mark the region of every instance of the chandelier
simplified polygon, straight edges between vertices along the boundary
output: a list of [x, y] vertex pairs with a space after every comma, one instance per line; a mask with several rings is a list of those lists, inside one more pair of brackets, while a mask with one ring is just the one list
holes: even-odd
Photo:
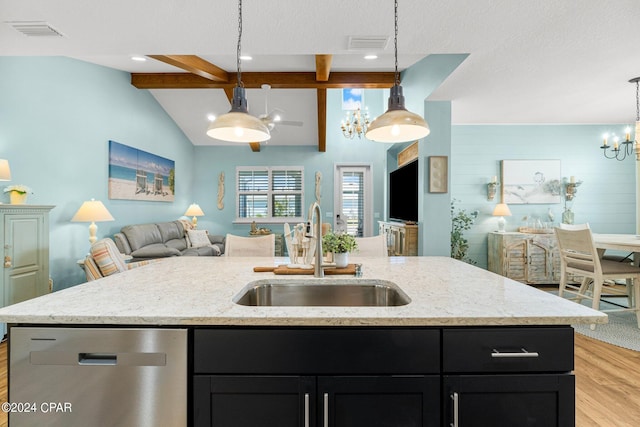
[[[600, 147], [603, 151], [604, 156], [609, 159], [614, 159], [621, 161], [625, 159], [635, 151], [636, 159], [640, 162], [640, 146], [637, 139], [640, 137], [640, 77], [637, 77], [628, 81], [636, 84], [636, 110], [635, 141], [631, 139], [631, 128], [627, 127], [625, 130], [625, 140], [621, 142], [615, 134], [611, 135], [607, 134], [604, 135], [603, 145]], [[613, 142], [613, 148], [609, 143], [610, 137]], [[611, 149], [611, 154], [607, 154], [609, 149]]]
[[353, 139], [356, 134], [360, 140], [363, 134], [367, 132], [368, 127], [370, 123], [368, 109], [365, 108], [364, 114], [359, 107], [357, 109], [347, 113], [345, 120], [341, 120], [341, 129], [343, 134], [346, 138]]

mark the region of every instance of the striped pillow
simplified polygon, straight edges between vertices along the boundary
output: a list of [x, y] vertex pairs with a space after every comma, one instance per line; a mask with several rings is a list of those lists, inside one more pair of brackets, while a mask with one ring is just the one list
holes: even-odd
[[102, 275], [98, 267], [91, 256], [87, 256], [84, 262], [83, 267], [85, 271], [87, 281], [95, 280], [102, 277]]
[[112, 240], [108, 238], [105, 238], [94, 243], [91, 247], [91, 255], [98, 266], [103, 276], [107, 276], [126, 271], [127, 269], [120, 253]]

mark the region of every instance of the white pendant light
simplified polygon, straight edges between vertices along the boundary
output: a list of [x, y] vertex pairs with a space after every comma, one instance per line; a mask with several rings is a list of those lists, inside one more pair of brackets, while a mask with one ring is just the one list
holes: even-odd
[[210, 125], [206, 133], [210, 137], [225, 141], [241, 143], [262, 142], [270, 139], [270, 133], [268, 128], [259, 118], [252, 116], [248, 113], [248, 105], [241, 79], [241, 46], [242, 24], [242, 0], [239, 0], [238, 5], [239, 12], [238, 23], [237, 66], [237, 85], [234, 89], [231, 110], [227, 113], [214, 120]]
[[388, 103], [388, 110], [382, 115], [373, 120], [365, 135], [367, 139], [378, 142], [391, 143], [406, 142], [426, 137], [430, 132], [428, 124], [420, 115], [410, 112], [405, 108], [405, 104], [402, 87], [400, 83], [398, 68], [397, 38], [398, 30], [398, 0], [394, 1], [395, 20], [394, 52], [395, 56], [395, 82], [393, 87], [391, 88]]

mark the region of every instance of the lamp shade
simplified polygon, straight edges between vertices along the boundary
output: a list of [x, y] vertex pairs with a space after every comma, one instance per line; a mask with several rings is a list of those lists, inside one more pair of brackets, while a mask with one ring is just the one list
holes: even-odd
[[388, 143], [392, 143], [412, 141], [426, 137], [430, 132], [429, 126], [423, 117], [409, 111], [405, 108], [402, 88], [399, 84], [392, 86], [388, 102], [388, 110], [382, 115], [372, 121], [365, 135], [366, 138], [372, 141]]
[[206, 133], [209, 137], [225, 141], [240, 143], [262, 142], [270, 139], [270, 133], [268, 127], [259, 118], [252, 116], [248, 113], [247, 101], [245, 95], [245, 90], [241, 87], [235, 87], [232, 102], [232, 107], [230, 111], [214, 120], [210, 125]]
[[202, 216], [206, 215], [204, 213], [198, 204], [192, 203], [188, 208], [184, 215], [187, 216]]
[[11, 179], [11, 173], [8, 160], [4, 159], [0, 159], [0, 181], [10, 181]]
[[71, 220], [73, 222], [93, 222], [114, 221], [113, 217], [103, 204], [102, 202], [92, 199], [89, 201], [85, 201], [75, 214]]
[[503, 203], [498, 203], [500, 204], [497, 204], [493, 212], [493, 216], [510, 216], [512, 215], [510, 210], [507, 204]]

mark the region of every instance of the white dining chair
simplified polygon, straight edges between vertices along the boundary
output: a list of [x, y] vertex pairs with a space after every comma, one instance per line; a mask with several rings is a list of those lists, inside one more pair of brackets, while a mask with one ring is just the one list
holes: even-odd
[[[607, 254], [604, 250], [600, 250], [600, 258], [603, 259], [615, 261], [619, 262], [623, 262], [632, 263], [633, 261], [633, 253], [625, 255], [613, 254]], [[584, 224], [566, 224], [563, 223], [559, 224], [559, 228], [570, 230], [577, 230], [582, 229], [586, 226], [589, 227], [588, 223]]]
[[356, 250], [351, 254], [354, 256], [386, 257], [388, 256], [387, 241], [385, 234], [381, 234], [376, 236], [370, 237], [355, 237], [358, 246]]
[[239, 236], [227, 233], [225, 241], [225, 250], [224, 255], [230, 257], [241, 257], [264, 256], [273, 257], [275, 252], [275, 234], [262, 235], [251, 237]]
[[[561, 275], [558, 295], [562, 297], [567, 293], [575, 297], [569, 298], [581, 302], [584, 298], [592, 300], [592, 308], [603, 312], [620, 311], [630, 311], [635, 312], [639, 329], [640, 327], [640, 316], [637, 302], [640, 301], [640, 268], [630, 264], [599, 258], [590, 229], [587, 223], [579, 226], [573, 226], [569, 229], [558, 227], [554, 229], [557, 238], [561, 261]], [[607, 290], [607, 294], [617, 294], [628, 297], [629, 304], [628, 308], [600, 309], [603, 283], [607, 279], [629, 279], [625, 291], [621, 292], [613, 288]], [[568, 283], [570, 274], [581, 277], [582, 279], [579, 287]], [[593, 330], [595, 325], [590, 325]]]

